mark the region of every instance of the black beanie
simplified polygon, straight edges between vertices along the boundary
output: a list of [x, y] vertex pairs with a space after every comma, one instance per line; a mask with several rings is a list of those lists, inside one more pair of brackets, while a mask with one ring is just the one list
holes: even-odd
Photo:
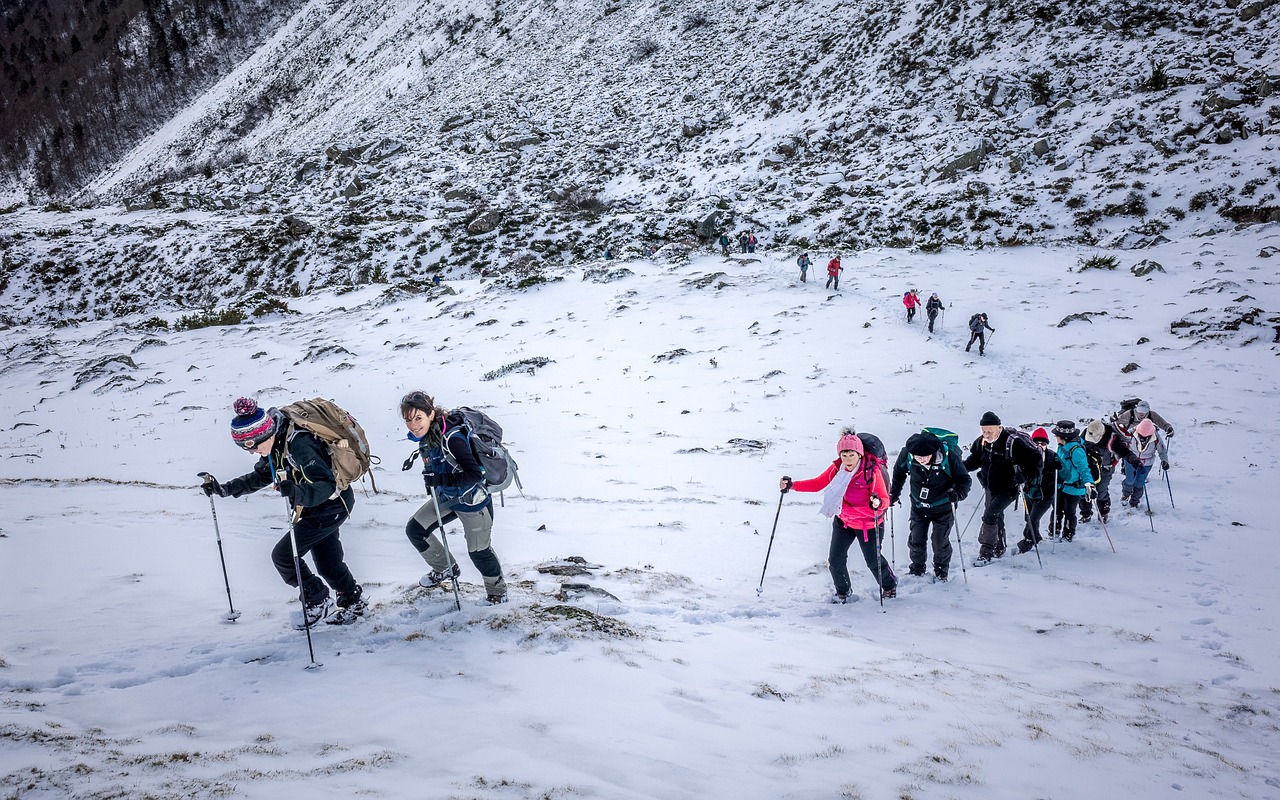
[[987, 411], [982, 416], [980, 420], [980, 426], [996, 425], [997, 426], [1002, 424], [1000, 419], [993, 411]]
[[909, 454], [913, 456], [931, 456], [937, 453], [941, 448], [941, 441], [935, 434], [928, 432], [922, 432], [913, 435], [906, 441], [906, 448]]

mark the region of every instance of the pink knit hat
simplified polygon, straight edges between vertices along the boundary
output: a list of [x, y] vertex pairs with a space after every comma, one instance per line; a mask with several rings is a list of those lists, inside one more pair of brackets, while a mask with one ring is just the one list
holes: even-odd
[[860, 456], [865, 452], [861, 441], [857, 435], [853, 433], [845, 433], [839, 438], [837, 446], [837, 454], [842, 452], [851, 450], [856, 451]]
[[1135, 430], [1136, 434], [1146, 437], [1154, 435], [1156, 431], [1156, 427], [1153, 421], [1149, 418], [1144, 418], [1137, 426]]

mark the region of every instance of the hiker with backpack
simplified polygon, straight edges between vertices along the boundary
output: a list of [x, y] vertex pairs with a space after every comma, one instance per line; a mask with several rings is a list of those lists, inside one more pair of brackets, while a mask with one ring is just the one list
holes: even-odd
[[758, 240], [753, 232], [748, 231], [746, 234], [746, 247], [748, 253], [754, 253], [758, 244]]
[[952, 552], [949, 536], [954, 523], [955, 507], [968, 496], [972, 482], [961, 457], [956, 434], [938, 428], [927, 428], [910, 436], [895, 463], [889, 495], [891, 505], [896, 505], [909, 475], [911, 504], [908, 543], [910, 560], [909, 575], [924, 576], [928, 542], [932, 542], [934, 576], [939, 581], [947, 581]]
[[889, 564], [882, 554], [883, 524], [889, 499], [884, 477], [884, 463], [866, 453], [863, 438], [846, 428], [837, 442], [837, 459], [818, 477], [794, 482], [789, 476], [783, 476], [779, 481], [780, 491], [825, 492], [820, 513], [832, 518], [832, 531], [829, 549], [828, 564], [835, 590], [833, 602], [847, 603], [852, 586], [847, 564], [848, 552], [854, 541], [858, 542], [868, 568], [877, 581], [883, 599], [896, 597], [897, 580]]
[[[239, 497], [271, 486], [287, 499], [291, 512], [292, 530], [279, 539], [271, 551], [272, 562], [285, 583], [300, 590], [304, 610], [301, 628], [323, 619], [329, 624], [349, 624], [364, 614], [367, 607], [362, 591], [345, 562], [340, 530], [354, 506], [354, 491], [336, 473], [330, 446], [296, 420], [286, 409], [261, 409], [252, 398], [239, 398], [234, 405], [235, 416], [230, 423], [232, 440], [243, 449], [260, 457], [251, 472], [223, 483], [208, 473], [203, 473], [203, 490], [208, 496]], [[301, 557], [309, 553], [313, 557], [315, 574]], [[329, 592], [336, 592], [337, 612]]]
[[978, 471], [978, 478], [985, 491], [985, 500], [979, 536], [980, 552], [973, 566], [984, 566], [1003, 556], [1006, 547], [1005, 510], [1018, 500], [1019, 485], [1039, 483], [1043, 458], [1039, 449], [1023, 430], [1003, 426], [1000, 419], [993, 411], [986, 411], [980, 419], [981, 434], [971, 445], [963, 466], [969, 471]]
[[803, 283], [807, 282], [807, 272], [812, 263], [808, 253], [807, 252], [800, 255], [797, 259], [797, 265], [799, 266], [800, 272], [799, 280]]
[[1166, 472], [1169, 468], [1167, 445], [1167, 438], [1164, 431], [1150, 418], [1145, 418], [1135, 427], [1131, 445], [1138, 464], [1125, 462], [1121, 499], [1132, 508], [1137, 508], [1143, 495], [1151, 468], [1157, 459]]
[[727, 234], [722, 233], [718, 239], [718, 243], [722, 250], [722, 255], [726, 257], [730, 255], [730, 247], [731, 241]]
[[1016, 553], [1023, 554], [1031, 551], [1043, 538], [1040, 532], [1040, 521], [1053, 507], [1059, 467], [1058, 455], [1048, 448], [1050, 438], [1048, 432], [1042, 427], [1038, 427], [1030, 437], [1040, 450], [1042, 458], [1041, 477], [1037, 482], [1028, 482], [1024, 485], [1025, 521], [1022, 540], [1018, 542]]
[[1139, 399], [1132, 399], [1122, 402], [1121, 409], [1114, 417], [1114, 424], [1126, 437], [1131, 439], [1136, 426], [1145, 419], [1151, 419], [1154, 425], [1165, 433], [1166, 440], [1174, 435], [1174, 428], [1162, 417], [1151, 409], [1147, 401]]
[[829, 289], [834, 288], [835, 291], [839, 291], [840, 272], [844, 269], [841, 265], [841, 260], [839, 254], [829, 261], [827, 268], [828, 277], [825, 288]]
[[916, 289], [910, 289], [903, 295], [903, 303], [906, 308], [906, 322], [912, 323], [918, 307], [921, 302]]
[[[1085, 430], [1084, 443], [1091, 468], [1096, 466], [1095, 485], [1097, 491], [1096, 502], [1100, 519], [1105, 525], [1112, 507], [1109, 489], [1117, 465], [1121, 460], [1135, 466], [1141, 465], [1139, 459], [1134, 455], [1125, 438], [1116, 428], [1100, 419], [1090, 421]], [[1094, 504], [1087, 498], [1081, 503], [1080, 516], [1081, 522], [1088, 522], [1091, 518]]]
[[[418, 582], [423, 588], [434, 588], [459, 576], [461, 571], [441, 537], [443, 524], [456, 520], [460, 521], [471, 561], [483, 577], [487, 598], [492, 605], [507, 602], [507, 588], [499, 560], [491, 545], [494, 507], [483, 468], [473, 449], [461, 410], [447, 411], [439, 406], [431, 396], [421, 391], [412, 391], [401, 399], [400, 412], [408, 430], [407, 438], [417, 443], [423, 463], [423, 481], [431, 496], [413, 515], [406, 526], [406, 536], [430, 569]], [[414, 455], [405, 464], [405, 470], [411, 467]]]
[[935, 321], [940, 311], [944, 310], [944, 305], [936, 292], [931, 294], [930, 298], [925, 302], [925, 310], [928, 321], [928, 333], [934, 333], [934, 329]]
[[1077, 528], [1077, 507], [1083, 498], [1093, 498], [1095, 488], [1080, 431], [1072, 420], [1060, 420], [1051, 431], [1057, 440], [1057, 455], [1059, 466], [1057, 477], [1057, 511], [1053, 529], [1064, 542], [1072, 542]]
[[970, 319], [968, 325], [971, 335], [968, 343], [965, 348], [965, 352], [969, 352], [975, 341], [978, 342], [980, 356], [985, 355], [985, 349], [986, 339], [985, 332], [988, 330], [994, 333], [996, 329], [989, 327], [988, 320], [986, 313], [976, 313]]

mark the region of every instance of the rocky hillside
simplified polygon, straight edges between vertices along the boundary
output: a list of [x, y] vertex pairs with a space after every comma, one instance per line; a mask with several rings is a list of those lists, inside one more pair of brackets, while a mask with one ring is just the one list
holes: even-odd
[[721, 231], [754, 230], [766, 248], [854, 249], [880, 245], [928, 249], [1066, 242], [1127, 249], [1236, 226], [1280, 221], [1280, 104], [1274, 0], [1187, 3], [888, 0], [675, 4], [665, 0], [515, 0], [487, 3], [357, 0], [312, 0], [247, 60], [68, 203], [10, 204], [3, 221], [0, 289], [10, 320], [86, 318], [144, 310], [160, 302], [202, 310], [239, 300], [249, 315], [266, 300], [322, 286], [384, 281], [412, 291], [431, 276], [493, 269], [517, 281], [540, 281], [557, 265], [648, 247], [707, 247]]

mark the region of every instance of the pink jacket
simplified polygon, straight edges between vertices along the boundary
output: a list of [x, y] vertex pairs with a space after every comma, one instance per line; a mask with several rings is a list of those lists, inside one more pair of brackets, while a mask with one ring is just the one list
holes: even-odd
[[918, 296], [913, 293], [904, 294], [903, 303], [908, 309], [916, 307], [920, 302]]
[[[877, 467], [871, 471], [872, 477], [870, 484], [866, 481], [864, 465], [860, 460], [844, 494], [839, 515], [847, 528], [864, 531], [864, 539], [869, 540], [869, 529], [874, 529], [889, 509], [889, 497], [881, 470]], [[820, 492], [829, 485], [842, 467], [838, 458], [820, 475], [812, 479], [793, 481], [792, 486], [798, 492]], [[873, 494], [880, 498], [881, 503], [879, 511], [871, 509], [869, 503]]]

